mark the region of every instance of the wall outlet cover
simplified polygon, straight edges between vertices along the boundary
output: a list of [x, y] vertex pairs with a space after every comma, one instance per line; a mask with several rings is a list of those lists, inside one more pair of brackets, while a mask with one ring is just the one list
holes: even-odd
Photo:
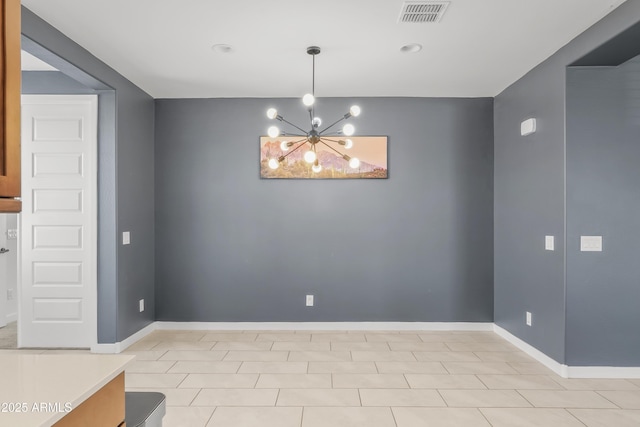
[[526, 325], [528, 326], [532, 326], [532, 313], [530, 312], [526, 312]]
[[554, 236], [545, 236], [545, 250], [552, 251], [556, 250], [555, 249], [555, 241]]
[[143, 312], [145, 308], [144, 307], [144, 299], [140, 299], [142, 300], [139, 300], [139, 311], [142, 312]]
[[128, 231], [126, 231], [122, 233], [122, 244], [125, 245], [129, 245], [131, 241], [130, 238], [130, 232]]
[[580, 236], [580, 250], [590, 252], [601, 252], [603, 249], [603, 241], [602, 236]]
[[314, 306], [314, 295], [306, 295], [306, 306], [311, 307], [309, 306]]

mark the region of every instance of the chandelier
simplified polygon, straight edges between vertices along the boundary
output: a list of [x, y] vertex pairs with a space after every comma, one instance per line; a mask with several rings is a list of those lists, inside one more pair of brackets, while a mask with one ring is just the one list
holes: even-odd
[[321, 128], [322, 120], [315, 115], [315, 58], [322, 50], [316, 46], [307, 47], [307, 53], [312, 56], [312, 92], [303, 96], [302, 101], [308, 110], [310, 122], [310, 130], [308, 131], [288, 121], [274, 108], [269, 108], [266, 113], [268, 118], [283, 122], [300, 132], [289, 133], [281, 131], [277, 126], [270, 126], [267, 133], [272, 139], [281, 136], [301, 137], [299, 140], [281, 142], [280, 149], [284, 154], [268, 159], [268, 168], [277, 169], [283, 165], [288, 156], [303, 148], [307, 149], [303, 157], [304, 161], [312, 165], [311, 170], [316, 174], [322, 172], [322, 167], [318, 154], [317, 144], [322, 144], [348, 162], [350, 168], [357, 169], [360, 165], [360, 160], [343, 153], [338, 148], [350, 149], [354, 142], [350, 139], [342, 139], [341, 136], [352, 136], [355, 132], [354, 126], [349, 123], [344, 124], [341, 130], [331, 130], [340, 123], [352, 117], [357, 117], [361, 111], [360, 106], [352, 105], [347, 113], [327, 127]]

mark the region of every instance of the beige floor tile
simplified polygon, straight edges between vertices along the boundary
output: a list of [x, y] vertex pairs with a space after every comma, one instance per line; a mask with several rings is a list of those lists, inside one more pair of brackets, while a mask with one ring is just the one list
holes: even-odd
[[249, 341], [245, 342], [243, 341], [239, 342], [229, 341], [222, 341], [220, 342], [216, 342], [212, 349], [226, 351], [230, 350], [253, 351], [268, 351], [272, 350], [273, 344], [272, 342], [263, 341], [259, 342]]
[[444, 343], [434, 342], [424, 342], [418, 341], [416, 342], [389, 342], [389, 347], [394, 351], [408, 351], [433, 352], [450, 351], [448, 347]]
[[258, 374], [189, 374], [180, 385], [180, 388], [254, 388], [255, 385], [258, 379]]
[[374, 362], [309, 362], [308, 373], [362, 373], [377, 374], [378, 371]]
[[175, 388], [186, 378], [187, 374], [158, 374], [136, 373], [125, 373], [125, 381], [126, 387], [141, 388]]
[[256, 388], [292, 388], [294, 389], [305, 388], [317, 389], [322, 388], [331, 388], [331, 374], [260, 374], [260, 377], [256, 385]]
[[536, 362], [531, 363], [513, 362], [507, 362], [513, 368], [520, 374], [543, 375], [547, 375], [557, 377], [557, 375], [551, 370], [540, 363]]
[[226, 361], [287, 361], [288, 355], [289, 357], [289, 352], [285, 351], [238, 351], [232, 350], [227, 353], [223, 360]]
[[168, 388], [131, 388], [127, 387], [125, 391], [143, 392], [150, 391], [163, 393], [166, 398], [166, 406], [189, 406], [196, 396], [200, 391], [200, 389], [190, 389]]
[[475, 352], [479, 359], [483, 361], [492, 362], [508, 362], [531, 363], [537, 363], [533, 358], [522, 352], [514, 351], [490, 351], [488, 352]]
[[241, 362], [230, 362], [208, 361], [177, 361], [168, 372], [173, 373], [236, 373], [240, 367]]
[[403, 334], [391, 333], [382, 333], [372, 334], [366, 333], [366, 342], [386, 342], [390, 343], [394, 342], [396, 343], [405, 342], [422, 342], [418, 334], [412, 333]]
[[154, 361], [136, 360], [128, 365], [127, 364], [126, 371], [128, 373], [164, 373], [168, 372], [171, 367], [177, 362], [173, 361]]
[[333, 380], [333, 388], [389, 388], [410, 388], [404, 376], [400, 374], [332, 374]]
[[165, 352], [165, 354], [158, 360], [176, 360], [187, 361], [191, 360], [196, 361], [221, 361], [228, 351], [209, 351], [177, 350], [170, 350]]
[[443, 364], [449, 373], [454, 374], [517, 374], [517, 372], [509, 365], [505, 362], [443, 362]]
[[268, 407], [246, 408], [248, 407], [218, 407], [206, 427], [300, 427], [302, 416], [302, 408]]
[[561, 408], [616, 408], [616, 406], [606, 399], [593, 391], [567, 391], [535, 390], [520, 390], [520, 392], [530, 403], [536, 407]]
[[446, 389], [486, 389], [486, 386], [474, 375], [449, 375], [427, 374], [404, 374], [411, 388]]
[[282, 342], [311, 342], [311, 334], [297, 333], [262, 333], [257, 335], [256, 341]]
[[150, 349], [157, 350], [177, 350], [200, 351], [211, 350], [214, 344], [213, 342], [207, 342], [197, 341], [193, 342], [189, 341], [168, 341], [164, 342], [160, 342], [155, 346]]
[[158, 360], [167, 352], [164, 350], [155, 351], [151, 350], [127, 350], [122, 353], [128, 355], [136, 355], [136, 361], [146, 361], [144, 360], [153, 361]]
[[640, 426], [640, 411], [636, 410], [602, 409], [570, 409], [569, 411], [576, 417], [589, 427], [636, 427]]
[[385, 342], [331, 342], [331, 350], [334, 351], [390, 351], [389, 345]]
[[445, 344], [453, 351], [461, 351], [484, 352], [502, 351], [511, 352], [516, 352], [520, 351], [514, 346], [510, 344], [506, 343], [489, 343], [467, 342], [449, 342]]
[[255, 341], [257, 337], [257, 333], [244, 333], [240, 332], [232, 333], [222, 333], [216, 332], [214, 333], [208, 333], [203, 336], [202, 341], [209, 342], [214, 342], [229, 341], [236, 342]]
[[493, 427], [584, 427], [584, 425], [568, 412], [563, 409], [529, 408], [482, 408], [480, 410], [489, 421]]
[[242, 365], [237, 373], [307, 373], [308, 369], [308, 362], [242, 362]]
[[270, 350], [275, 351], [331, 351], [331, 342], [275, 342]]
[[340, 333], [314, 333], [312, 336], [312, 342], [347, 342], [351, 343], [358, 342], [366, 342], [365, 335], [364, 333], [346, 333], [348, 334]]
[[360, 395], [362, 406], [381, 406], [386, 407], [390, 406], [397, 407], [403, 406], [418, 407], [444, 407], [446, 404], [437, 390], [417, 389], [360, 389]]
[[640, 379], [629, 379], [631, 380], [627, 380], [629, 381], [639, 387], [640, 387]]
[[483, 332], [477, 331], [467, 335], [471, 340], [477, 342], [497, 342], [504, 343], [508, 341], [498, 335], [492, 331], [485, 331]]
[[302, 406], [306, 407], [315, 406], [352, 406], [356, 407], [360, 406], [360, 399], [357, 389], [281, 389], [278, 397], [277, 406]]
[[422, 342], [440, 342], [444, 343], [449, 342], [477, 342], [471, 338], [467, 335], [462, 334], [444, 333], [420, 333], [419, 336]]
[[156, 331], [144, 338], [144, 341], [177, 341], [181, 342], [190, 341], [199, 341], [203, 338], [205, 334], [204, 332], [194, 333], [170, 333], [160, 332]]
[[388, 351], [352, 351], [351, 354], [354, 361], [372, 361], [376, 362], [381, 361], [417, 361], [412, 352]]
[[390, 409], [391, 408], [357, 408], [351, 407], [347, 408], [333, 407], [305, 407], [302, 423], [302, 427], [354, 427], [358, 426], [377, 427], [397, 427]]
[[211, 406], [215, 407], [226, 406], [275, 406], [276, 400], [278, 396], [278, 389], [273, 389], [202, 389], [190, 406]]
[[419, 361], [458, 362], [480, 362], [480, 359], [472, 352], [454, 352], [448, 351], [446, 352], [413, 352], [415, 359]]
[[211, 416], [215, 408], [209, 407], [188, 407], [166, 406], [166, 413], [163, 419], [162, 427], [205, 427]]
[[146, 350], [150, 350], [157, 346], [161, 342], [159, 341], [139, 341], [127, 347], [127, 350], [131, 351]]
[[640, 388], [628, 380], [622, 379], [568, 379], [557, 377], [553, 379], [567, 390], [582, 390], [605, 391], [640, 391]]
[[511, 390], [447, 390], [441, 389], [440, 392], [447, 405], [451, 407], [465, 407], [474, 408], [497, 407], [505, 408], [512, 407], [518, 407], [522, 408], [531, 406], [517, 391]]
[[603, 396], [610, 401], [617, 405], [623, 409], [640, 409], [640, 389], [635, 391], [600, 391], [599, 394]]
[[446, 374], [448, 373], [440, 362], [375, 362], [379, 373], [395, 373], [404, 374], [413, 373], [436, 374]]
[[291, 351], [289, 354], [289, 361], [309, 361], [307, 362], [316, 361], [351, 361], [351, 353], [346, 351], [342, 352], [338, 351]]
[[478, 409], [456, 408], [428, 408], [394, 407], [392, 409], [398, 427], [491, 427], [484, 417]]
[[501, 375], [478, 375], [478, 378], [490, 389], [529, 389], [552, 390], [562, 390], [562, 387], [551, 378], [547, 376], [539, 375], [512, 375], [505, 374]]

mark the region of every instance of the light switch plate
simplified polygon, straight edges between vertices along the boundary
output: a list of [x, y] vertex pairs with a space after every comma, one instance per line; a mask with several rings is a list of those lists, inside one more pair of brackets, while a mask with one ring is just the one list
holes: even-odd
[[532, 326], [532, 313], [530, 312], [526, 312], [526, 325], [528, 326]]
[[122, 244], [125, 245], [129, 245], [130, 243], [130, 232], [128, 231], [122, 233]]
[[555, 241], [554, 236], [545, 236], [545, 250], [552, 251], [556, 250], [555, 249], [555, 244], [554, 246]]
[[580, 250], [582, 251], [601, 252], [603, 249], [602, 236], [580, 236]]
[[314, 306], [314, 295], [306, 295], [306, 306]]
[[144, 299], [140, 299], [142, 300], [139, 300], [139, 311], [142, 312], [143, 312], [145, 308], [144, 307]]

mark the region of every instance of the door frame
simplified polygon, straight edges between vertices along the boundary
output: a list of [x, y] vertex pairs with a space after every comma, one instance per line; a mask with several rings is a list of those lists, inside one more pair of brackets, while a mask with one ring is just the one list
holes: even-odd
[[[95, 348], [98, 342], [98, 306], [97, 301], [98, 289], [98, 186], [99, 112], [98, 108], [99, 102], [97, 94], [72, 94], [64, 95], [42, 94], [22, 94], [21, 99], [21, 107], [26, 99], [38, 99], [38, 103], [45, 103], [57, 104], [82, 99], [91, 100], [91, 113], [95, 120], [94, 126], [95, 134], [91, 141], [89, 160], [92, 171], [90, 179], [90, 186], [91, 194], [84, 206], [91, 211], [91, 229], [88, 237], [89, 247], [84, 250], [89, 250], [92, 263], [90, 270], [90, 286], [87, 300], [83, 306], [89, 308], [85, 317], [91, 325], [91, 332], [90, 341], [87, 348], [91, 349]], [[18, 300], [17, 309], [18, 320], [17, 324], [18, 334], [18, 348], [22, 347], [24, 330], [22, 326], [24, 322], [24, 305], [29, 301], [23, 301], [22, 295], [24, 283], [22, 274], [23, 264], [23, 244], [28, 243], [23, 241], [22, 227], [23, 223], [23, 216], [31, 213], [23, 210], [18, 216], [18, 236], [17, 295]], [[32, 159], [25, 159], [26, 146], [21, 145], [21, 157], [23, 163]], [[33, 195], [22, 192], [23, 199]]]

